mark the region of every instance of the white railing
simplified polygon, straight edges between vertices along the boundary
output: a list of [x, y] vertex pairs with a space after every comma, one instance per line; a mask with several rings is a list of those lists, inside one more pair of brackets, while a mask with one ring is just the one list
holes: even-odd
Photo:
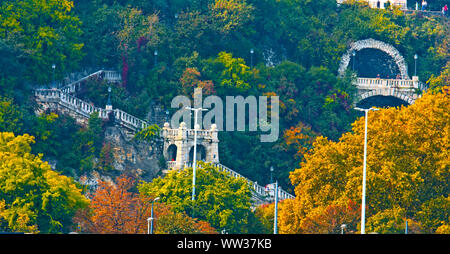
[[100, 70], [98, 71], [93, 73], [69, 84], [64, 86], [60, 88], [60, 90], [66, 93], [72, 93], [76, 92], [77, 89], [79, 89], [80, 85], [83, 81], [87, 80], [92, 77], [103, 75], [103, 77], [102, 78], [108, 81], [113, 82], [120, 82], [121, 80], [121, 74], [115, 71], [110, 71]]
[[176, 168], [176, 161], [167, 161], [166, 164], [167, 164], [167, 168], [170, 169]]
[[[108, 118], [108, 113], [112, 112], [105, 109], [96, 107], [90, 103], [81, 100], [76, 97], [69, 94], [61, 91], [57, 89], [38, 89], [34, 91], [36, 97], [40, 98], [44, 102], [53, 100], [58, 103], [73, 111], [80, 113], [86, 117], [88, 117], [94, 112], [98, 112], [100, 117], [106, 119]], [[118, 123], [135, 131], [148, 127], [149, 125], [147, 122], [131, 115], [123, 111], [118, 109], [114, 109], [113, 111], [115, 118]]]
[[365, 88], [369, 89], [378, 88], [387, 88], [385, 87], [394, 88], [416, 88], [420, 89], [425, 87], [418, 81], [411, 80], [397, 79], [389, 79], [369, 78], [357, 78], [357, 86], [360, 88]]
[[[209, 137], [211, 136], [213, 132], [210, 130], [197, 130], [197, 137], [200, 138]], [[194, 136], [194, 129], [187, 129], [187, 135], [190, 136]]]
[[[245, 177], [233, 170], [219, 163], [214, 163], [214, 166], [218, 167], [221, 170], [226, 172], [232, 176], [236, 178], [242, 178], [248, 182], [249, 184], [258, 195], [262, 197], [266, 197], [268, 193], [267, 194], [266, 188], [260, 185], [256, 182], [254, 182]], [[293, 199], [296, 197], [291, 194], [279, 188], [278, 192], [278, 196], [279, 200], [289, 199]], [[187, 167], [192, 167], [192, 163], [191, 163], [184, 165]], [[168, 163], [168, 169], [172, 167], [170, 167]], [[197, 164], [197, 166], [201, 167], [202, 166]], [[171, 168], [176, 167], [174, 166]]]

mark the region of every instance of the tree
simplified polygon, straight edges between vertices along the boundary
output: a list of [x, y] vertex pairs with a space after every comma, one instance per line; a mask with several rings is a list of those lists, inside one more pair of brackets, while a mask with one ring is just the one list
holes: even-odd
[[205, 61], [203, 70], [202, 71], [208, 79], [211, 79], [214, 84], [217, 84], [217, 90], [218, 94], [223, 95], [227, 92], [238, 93], [242, 93], [247, 91], [251, 88], [250, 79], [252, 78], [253, 74], [250, 69], [245, 63], [244, 59], [240, 58], [233, 58], [232, 53], [220, 52], [217, 58], [213, 59], [209, 59]]
[[130, 53], [134, 50], [140, 50], [144, 47], [150, 45], [155, 45], [157, 41], [157, 37], [155, 31], [155, 26], [158, 21], [158, 17], [156, 14], [145, 16], [142, 11], [135, 8], [126, 8], [118, 13], [121, 20], [121, 29], [116, 33], [119, 43], [119, 48], [122, 53], [122, 82], [126, 88], [128, 77], [128, 71], [130, 62], [128, 58]]
[[84, 197], [74, 181], [70, 178], [59, 174], [52, 170], [47, 162], [42, 162], [42, 154], [37, 156], [32, 154], [30, 144], [34, 142], [34, 137], [25, 134], [21, 136], [16, 136], [12, 133], [3, 131], [0, 135], [0, 230], [8, 232], [32, 232], [53, 233], [68, 232], [72, 224], [71, 219], [76, 210], [80, 209], [88, 205], [89, 201]]
[[138, 140], [144, 140], [149, 142], [153, 140], [157, 137], [158, 137], [160, 132], [160, 128], [157, 124], [153, 124], [141, 130], [135, 134], [134, 138]]
[[13, 103], [11, 99], [5, 99], [0, 97], [0, 131], [7, 132], [21, 132], [22, 125], [23, 125], [21, 120], [22, 120], [23, 115], [18, 106]]
[[212, 165], [199, 162], [196, 173], [196, 192], [195, 201], [192, 201], [192, 168], [187, 168], [180, 171], [171, 171], [163, 178], [158, 178], [148, 183], [141, 183], [138, 187], [140, 193], [147, 196], [160, 197], [162, 202], [166, 203], [173, 207], [177, 212], [185, 212], [190, 216], [209, 222], [211, 226], [219, 230], [226, 229], [227, 232], [234, 233], [245, 233], [250, 213], [250, 201], [251, 193], [248, 184], [244, 179], [234, 178]]
[[[408, 107], [385, 109], [370, 113], [368, 133], [367, 182], [367, 221], [373, 224], [373, 229], [385, 232], [396, 232], [394, 220], [412, 219], [420, 223], [424, 232], [434, 232], [440, 226], [448, 223], [448, 216], [431, 210], [446, 207], [448, 202], [442, 198], [434, 200], [438, 196], [448, 197], [448, 145], [447, 138], [450, 131], [448, 123], [450, 116], [447, 109], [450, 105], [449, 89], [447, 85], [439, 92], [429, 92]], [[305, 159], [300, 168], [291, 173], [290, 179], [295, 186], [297, 207], [296, 212], [301, 219], [301, 223], [314, 211], [349, 199], [359, 204], [361, 200], [361, 188], [364, 130], [364, 117], [353, 123], [353, 132], [344, 134], [337, 143], [322, 137], [317, 138], [311, 151], [305, 155]], [[393, 222], [379, 224], [380, 220]], [[405, 211], [404, 214], [392, 211]]]
[[82, 49], [83, 45], [80, 41], [81, 31], [80, 27], [81, 21], [76, 17], [71, 15], [71, 11], [73, 7], [73, 2], [66, 0], [50, 0], [46, 1], [30, 0], [23, 0], [13, 1], [3, 1], [0, 5], [0, 38], [5, 40], [9, 45], [15, 45], [21, 52], [25, 54], [21, 59], [26, 63], [27, 69], [26, 75], [28, 79], [43, 84], [52, 81], [52, 64], [56, 64], [55, 74], [59, 76], [65, 72], [71, 70], [77, 66], [82, 57]]
[[[74, 220], [81, 228], [83, 232], [110, 234], [142, 234], [147, 233], [148, 227], [147, 220], [151, 215], [151, 205], [153, 198], [148, 196], [146, 197], [131, 191], [134, 186], [134, 181], [129, 177], [122, 175], [116, 179], [116, 184], [103, 181], [99, 182], [97, 190], [92, 196], [90, 207], [77, 213]], [[209, 224], [189, 217], [184, 214], [173, 212], [169, 205], [168, 206], [158, 202], [154, 204], [154, 232], [163, 234], [178, 233], [213, 233], [214, 229], [209, 226]]]

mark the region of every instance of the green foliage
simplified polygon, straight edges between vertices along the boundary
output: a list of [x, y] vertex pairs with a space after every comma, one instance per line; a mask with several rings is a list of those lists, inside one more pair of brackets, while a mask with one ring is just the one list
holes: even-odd
[[7, 132], [20, 132], [22, 127], [22, 122], [21, 122], [23, 114], [16, 104], [14, 104], [12, 100], [5, 99], [0, 97], [0, 131]]
[[143, 140], [149, 142], [153, 140], [157, 137], [159, 137], [160, 132], [160, 128], [157, 124], [153, 124], [141, 130], [135, 134], [134, 138], [138, 140]]
[[30, 153], [31, 149], [30, 144], [34, 142], [34, 138], [27, 134], [15, 137], [13, 133], [3, 132], [0, 135], [0, 230], [8, 232], [35, 232], [50, 233], [67, 232], [72, 223], [71, 218], [77, 209], [81, 208], [87, 205], [88, 201], [83, 195], [72, 179], [52, 171], [48, 163], [42, 161], [42, 155], [36, 156]]
[[4, 40], [10, 45], [14, 45], [24, 53], [24, 57], [23, 61], [27, 63], [27, 79], [43, 84], [52, 80], [52, 64], [56, 64], [57, 67], [55, 71], [58, 76], [77, 67], [77, 63], [82, 59], [82, 49], [83, 45], [79, 38], [82, 32], [80, 28], [80, 20], [70, 14], [73, 7], [73, 2], [66, 0], [50, 0], [46, 1], [30, 0], [20, 0], [18, 1], [2, 1], [0, 8], [0, 38]]
[[205, 164], [200, 162], [196, 172], [196, 192], [195, 201], [192, 201], [192, 168], [187, 168], [180, 171], [172, 170], [163, 178], [158, 178], [148, 183], [141, 183], [138, 188], [141, 194], [153, 197], [160, 197], [162, 201], [172, 206], [174, 210], [180, 212], [184, 211], [190, 216], [209, 222], [211, 226], [219, 230], [225, 229], [231, 233], [246, 233], [250, 212], [250, 201], [251, 193], [250, 188], [244, 179], [234, 178], [210, 164]]

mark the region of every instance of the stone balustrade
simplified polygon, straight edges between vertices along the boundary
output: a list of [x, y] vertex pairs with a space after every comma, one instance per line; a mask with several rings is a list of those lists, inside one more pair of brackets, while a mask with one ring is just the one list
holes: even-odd
[[398, 79], [389, 79], [369, 78], [357, 78], [357, 87], [361, 89], [372, 89], [388, 87], [395, 88], [415, 88], [420, 89], [419, 84], [420, 86], [419, 81], [410, 80]]
[[[245, 177], [233, 170], [219, 163], [214, 163], [214, 167], [215, 166], [221, 170], [226, 172], [230, 175], [235, 178], [242, 178], [248, 182], [248, 183], [253, 189], [256, 194], [263, 198], [267, 197], [268, 194], [265, 187], [260, 185], [256, 182], [254, 182]], [[278, 199], [280, 200], [289, 199], [293, 199], [296, 197], [291, 194], [285, 191], [280, 187], [279, 186], [278, 193]], [[175, 165], [174, 161], [167, 162], [168, 169], [176, 168], [176, 163]], [[192, 163], [189, 163], [184, 166], [187, 167], [192, 167]], [[198, 167], [201, 167], [201, 165], [197, 164]]]
[[[168, 123], [164, 126], [162, 130], [162, 137], [170, 139], [173, 139], [179, 137], [186, 137], [184, 138], [194, 137], [195, 131], [194, 129], [189, 129], [185, 127], [184, 123], [181, 124], [179, 128], [173, 129], [169, 127]], [[208, 130], [202, 129], [198, 129], [197, 132], [197, 138], [202, 139], [217, 139], [217, 129], [212, 129]]]
[[87, 80], [90, 78], [97, 76], [101, 77], [101, 78], [110, 82], [120, 82], [121, 80], [121, 76], [119, 72], [113, 71], [100, 70], [96, 72], [95, 72], [80, 79], [71, 83], [60, 88], [61, 91], [65, 93], [73, 93], [80, 89], [80, 86], [82, 82]]
[[147, 122], [131, 115], [119, 109], [107, 110], [102, 108], [96, 107], [90, 103], [81, 100], [76, 97], [57, 89], [38, 89], [34, 91], [35, 95], [42, 103], [51, 102], [57, 103], [87, 118], [94, 112], [98, 112], [100, 118], [107, 119], [110, 112], [113, 112], [116, 121], [121, 125], [133, 131], [138, 131], [149, 126]]

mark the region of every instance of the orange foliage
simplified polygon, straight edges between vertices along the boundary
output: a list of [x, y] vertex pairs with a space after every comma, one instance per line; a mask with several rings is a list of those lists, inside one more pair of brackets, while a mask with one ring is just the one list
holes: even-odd
[[[83, 232], [106, 234], [142, 234], [147, 233], [148, 227], [147, 219], [151, 216], [151, 210], [152, 198], [137, 194], [130, 191], [134, 185], [134, 181], [129, 177], [121, 176], [116, 179], [116, 185], [103, 181], [99, 181], [99, 185], [96, 191], [93, 195], [89, 208], [79, 211], [74, 218], [74, 222], [78, 224]], [[188, 217], [186, 214], [176, 213], [166, 204], [154, 202], [154, 233], [204, 233], [211, 234], [217, 232], [207, 222], [201, 221]]]

